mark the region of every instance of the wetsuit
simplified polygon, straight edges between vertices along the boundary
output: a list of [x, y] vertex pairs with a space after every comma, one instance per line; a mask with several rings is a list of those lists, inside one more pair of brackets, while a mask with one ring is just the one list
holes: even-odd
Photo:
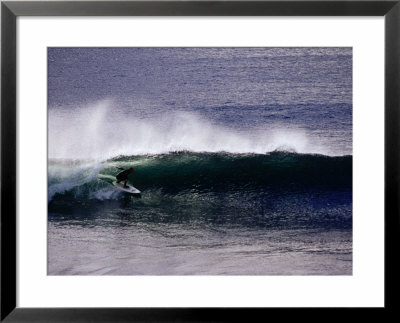
[[123, 171], [119, 173], [116, 175], [117, 183], [121, 182], [122, 181], [128, 180], [128, 176], [131, 172], [130, 169], [124, 170], [122, 168], [118, 168], [118, 169], [123, 170]]

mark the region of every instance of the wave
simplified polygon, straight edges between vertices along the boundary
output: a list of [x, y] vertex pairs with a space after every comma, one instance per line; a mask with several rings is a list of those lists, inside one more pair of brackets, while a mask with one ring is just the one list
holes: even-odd
[[75, 195], [90, 198], [100, 198], [101, 195], [106, 196], [104, 189], [114, 180], [118, 170], [114, 167], [135, 167], [135, 172], [130, 179], [132, 183], [143, 191], [158, 189], [171, 194], [177, 194], [186, 190], [196, 191], [200, 193], [209, 191], [220, 192], [235, 191], [239, 192], [251, 189], [268, 190], [283, 189], [287, 190], [316, 189], [352, 189], [352, 156], [331, 157], [322, 155], [299, 154], [286, 152], [275, 152], [263, 155], [252, 154], [208, 153], [177, 152], [167, 154], [139, 156], [120, 156], [99, 164], [72, 163], [64, 161], [53, 161], [49, 163], [49, 196], [50, 200], [55, 194], [63, 194], [70, 191], [74, 191]]
[[[130, 221], [173, 222], [192, 221], [213, 224], [225, 223], [255, 226], [322, 226], [332, 228], [349, 228], [352, 224], [352, 156], [331, 157], [322, 155], [299, 154], [286, 152], [276, 152], [262, 155], [250, 154], [176, 152], [167, 154], [139, 156], [120, 156], [99, 164], [53, 161], [49, 162], [49, 219], [80, 219], [79, 223], [85, 223], [82, 219], [98, 216], [103, 219], [101, 223], [108, 223], [117, 216]], [[115, 166], [126, 168], [134, 166], [135, 170], [129, 181], [143, 192], [140, 199], [135, 199], [116, 189], [112, 184], [118, 171]], [[110, 219], [106, 214], [113, 214]]]

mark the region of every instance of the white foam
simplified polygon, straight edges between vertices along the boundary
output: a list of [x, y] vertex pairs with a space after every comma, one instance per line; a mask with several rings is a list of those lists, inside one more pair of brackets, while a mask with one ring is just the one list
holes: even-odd
[[94, 199], [102, 200], [117, 199], [123, 193], [116, 191], [114, 187], [110, 186], [111, 187], [104, 188], [97, 191], [91, 192], [89, 198]]
[[276, 150], [289, 150], [300, 153], [315, 153], [330, 154], [327, 150], [311, 141], [305, 130], [299, 129], [276, 129], [267, 124], [262, 128], [239, 130], [215, 124], [195, 113], [179, 112], [160, 115], [145, 119], [135, 114], [134, 110], [129, 114], [119, 114], [118, 109], [111, 100], [105, 100], [95, 104], [74, 109], [54, 108], [49, 110], [49, 158], [74, 159], [91, 159], [104, 160], [121, 155], [138, 155], [167, 153], [173, 151], [213, 152], [248, 153], [258, 153], [262, 154]]
[[55, 164], [53, 165], [49, 165], [48, 170], [48, 178], [49, 182], [48, 187], [48, 201], [52, 200], [55, 194], [59, 193], [63, 193], [72, 189], [83, 185], [94, 180], [98, 177], [99, 172], [101, 168], [100, 165], [89, 164], [85, 165], [75, 165], [72, 167], [68, 164]]

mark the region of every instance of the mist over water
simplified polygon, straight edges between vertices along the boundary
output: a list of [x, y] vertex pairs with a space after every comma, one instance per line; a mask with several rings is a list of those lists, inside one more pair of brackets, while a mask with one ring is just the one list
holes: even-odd
[[49, 159], [63, 159], [104, 160], [123, 155], [127, 156], [153, 154], [161, 154], [178, 151], [207, 152], [250, 153], [263, 154], [278, 150], [301, 153], [332, 155], [341, 155], [338, 151], [329, 147], [329, 139], [314, 138], [308, 131], [299, 127], [286, 128], [272, 124], [242, 126], [233, 124], [221, 124], [194, 112], [181, 112], [157, 113], [153, 116], [142, 117], [136, 113], [134, 109], [121, 113], [112, 100], [106, 100], [79, 108], [75, 110], [58, 108], [49, 111]]

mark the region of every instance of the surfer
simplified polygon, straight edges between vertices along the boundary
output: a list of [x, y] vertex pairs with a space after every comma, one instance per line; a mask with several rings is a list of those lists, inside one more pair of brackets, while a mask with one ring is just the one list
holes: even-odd
[[121, 172], [116, 175], [117, 183], [121, 183], [119, 182], [124, 181], [124, 188], [128, 188], [127, 184], [128, 180], [128, 176], [129, 174], [134, 172], [134, 168], [132, 167], [128, 169], [125, 170], [125, 169], [119, 167], [115, 167], [118, 169], [123, 171]]

